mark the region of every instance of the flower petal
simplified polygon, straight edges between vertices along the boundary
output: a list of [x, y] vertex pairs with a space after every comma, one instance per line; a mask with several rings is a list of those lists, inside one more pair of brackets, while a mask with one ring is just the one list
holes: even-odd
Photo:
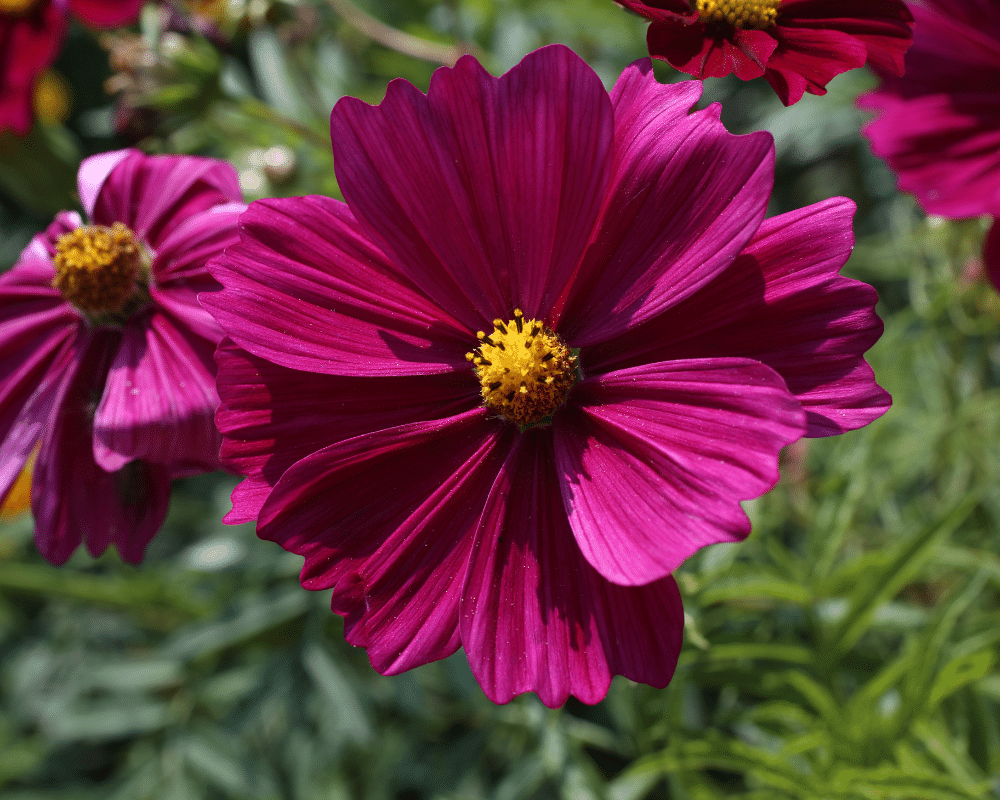
[[726, 132], [714, 107], [687, 115], [685, 105], [696, 98], [697, 86], [658, 84], [647, 59], [627, 67], [611, 92], [615, 110], [615, 174], [594, 240], [573, 283], [558, 329], [575, 348], [595, 343], [632, 328], [697, 291], [731, 262], [751, 238], [764, 216], [773, 181], [773, 139], [767, 132], [737, 137]]
[[173, 229], [161, 242], [151, 266], [156, 285], [161, 288], [179, 285], [196, 285], [201, 289], [218, 287], [205, 268], [208, 261], [239, 241], [238, 220], [247, 207], [245, 203], [227, 203], [215, 206], [201, 213], [190, 216]]
[[522, 692], [536, 691], [543, 703], [552, 708], [564, 704], [571, 693], [587, 704], [602, 700], [615, 673], [661, 688], [671, 679], [681, 647], [684, 614], [674, 578], [669, 577], [638, 587], [617, 586], [605, 580], [586, 562], [576, 544], [557, 494], [551, 436], [537, 429], [518, 436], [489, 496], [467, 576], [461, 607], [461, 638], [477, 680], [490, 700], [503, 704]]
[[471, 57], [463, 57], [453, 69], [438, 69], [425, 96], [404, 80], [392, 81], [381, 105], [373, 108], [351, 97], [337, 102], [331, 121], [336, 173], [346, 200], [371, 237], [430, 298], [474, 331], [497, 317], [508, 318], [516, 306], [529, 317], [545, 317], [578, 263], [598, 215], [608, 181], [612, 143], [612, 110], [598, 75], [568, 48], [556, 45], [533, 52], [500, 79], [491, 76]]
[[98, 555], [113, 543], [125, 561], [139, 563], [149, 542], [165, 518], [169, 497], [169, 477], [165, 469], [134, 462], [117, 472], [105, 472], [93, 461], [91, 425], [87, 410], [90, 396], [100, 384], [118, 335], [110, 330], [95, 332], [74, 368], [68, 371], [64, 388], [50, 412], [35, 468], [32, 487], [32, 507], [35, 520], [35, 538], [41, 554], [54, 564], [63, 564], [83, 540], [92, 555]]
[[[157, 250], [167, 235], [191, 216], [218, 205], [242, 200], [236, 171], [229, 163], [217, 159], [192, 156], [168, 155], [150, 158], [136, 150], [131, 150], [107, 172], [93, 198], [93, 207], [85, 206], [92, 223], [106, 225], [122, 221]], [[93, 187], [95, 180], [107, 167], [108, 162], [100, 161], [86, 177], [87, 187]], [[88, 189], [87, 195], [81, 194], [82, 199], [89, 199], [92, 189]], [[85, 181], [81, 171], [81, 188]]]
[[448, 318], [408, 283], [395, 276], [382, 253], [361, 234], [347, 206], [325, 197], [305, 197], [253, 202], [241, 218], [241, 241], [211, 263], [209, 269], [224, 288], [222, 292], [201, 294], [200, 299], [231, 338], [245, 350], [287, 367], [321, 373], [370, 376], [437, 373], [468, 368], [464, 355], [475, 341], [474, 334]]
[[660, 317], [624, 335], [585, 352], [587, 369], [594, 373], [683, 358], [741, 357], [760, 361], [778, 372], [807, 412], [808, 436], [832, 435], [864, 426], [887, 411], [891, 399], [877, 384], [862, 355], [880, 337], [883, 325], [873, 310], [878, 297], [869, 285], [838, 275], [850, 255], [854, 241], [851, 225], [855, 205], [844, 197], [832, 199], [765, 220], [747, 249], [713, 282]]
[[649, 364], [585, 380], [574, 391], [571, 404], [557, 415], [553, 428], [561, 494], [574, 533], [586, 560], [610, 582], [637, 586], [666, 576], [701, 547], [714, 543], [737, 541], [749, 534], [750, 525], [738, 502], [762, 495], [777, 483], [779, 449], [803, 436], [805, 414], [776, 372], [761, 364], [745, 359], [720, 358]]
[[849, 34], [836, 30], [796, 28], [786, 27], [782, 24], [774, 29], [778, 45], [768, 62], [764, 77], [771, 85], [783, 103], [787, 106], [798, 102], [806, 92], [817, 95], [825, 95], [827, 83], [837, 75], [864, 65], [869, 52], [863, 43]]
[[175, 466], [183, 470], [197, 466], [204, 470], [217, 469], [221, 439], [214, 423], [214, 415], [219, 402], [215, 387], [214, 343], [193, 335], [165, 315], [154, 312], [129, 321], [111, 367], [94, 419], [93, 458], [100, 467], [110, 472], [122, 469], [129, 461], [140, 460]]
[[73, 361], [77, 355], [76, 345], [84, 336], [81, 319], [68, 306], [51, 286], [52, 268], [46, 261], [23, 257], [16, 267], [0, 277], [0, 499], [7, 493], [42, 434], [45, 422]]
[[87, 24], [99, 28], [112, 28], [130, 24], [136, 20], [145, 0], [69, 0], [70, 10]]
[[677, 69], [699, 79], [710, 77], [721, 77], [734, 73], [742, 80], [751, 80], [764, 74], [765, 66], [778, 43], [766, 31], [750, 30], [731, 30], [723, 35], [698, 20], [691, 25], [668, 19], [652, 23], [647, 32], [647, 46], [651, 55], [666, 60]]
[[449, 655], [458, 648], [458, 609], [463, 576], [479, 515], [500, 463], [495, 454], [498, 440], [511, 434], [512, 428], [486, 422], [482, 408], [448, 419], [402, 426], [365, 435], [325, 448], [294, 465], [282, 476], [261, 512], [258, 535], [306, 558], [301, 578], [305, 589], [333, 588], [332, 610], [345, 616], [346, 637], [349, 643], [366, 648], [374, 669], [391, 675]]
[[222, 403], [215, 421], [223, 435], [222, 460], [227, 467], [248, 477], [233, 490], [233, 508], [224, 521], [231, 523], [254, 521], [273, 486], [289, 467], [318, 450], [341, 441], [394, 426], [454, 416], [481, 405], [478, 383], [469, 371], [432, 375], [373, 378], [332, 376], [288, 369], [247, 353], [226, 338], [215, 353], [219, 367], [218, 388]]

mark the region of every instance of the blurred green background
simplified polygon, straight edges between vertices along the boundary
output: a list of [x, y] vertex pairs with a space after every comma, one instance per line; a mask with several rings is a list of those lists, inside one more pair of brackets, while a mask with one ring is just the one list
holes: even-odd
[[[252, 526], [223, 526], [234, 477], [215, 475], [177, 482], [170, 515], [141, 568], [124, 566], [113, 552], [95, 560], [79, 553], [64, 567], [52, 568], [34, 551], [30, 513], [0, 523], [0, 799], [5, 800], [244, 798], [272, 800], [540, 800], [889, 799], [1000, 798], [1000, 338], [1000, 300], [983, 280], [979, 254], [985, 223], [926, 219], [860, 137], [855, 98], [876, 82], [857, 70], [832, 81], [829, 93], [784, 109], [763, 81], [709, 80], [705, 102], [720, 101], [730, 131], [770, 130], [777, 140], [778, 166], [772, 214], [841, 194], [857, 201], [857, 248], [844, 272], [876, 285], [887, 332], [869, 355], [878, 377], [895, 398], [892, 412], [864, 430], [827, 440], [805, 440], [784, 452], [782, 484], [748, 507], [756, 530], [743, 544], [714, 546], [691, 558], [677, 574], [687, 613], [685, 648], [673, 683], [659, 692], [617, 677], [605, 702], [550, 711], [529, 695], [500, 708], [484, 699], [461, 654], [391, 679], [374, 674], [363, 651], [348, 646], [325, 593], [307, 593], [296, 582], [300, 559], [256, 538]], [[328, 142], [328, 111], [346, 93], [377, 103], [397, 75], [425, 89], [435, 64], [471, 50], [497, 75], [537, 46], [554, 41], [572, 46], [610, 85], [625, 65], [645, 55], [644, 22], [605, 0], [209, 0], [148, 6], [132, 30], [101, 34], [75, 27], [56, 66], [72, 91], [68, 116], [37, 124], [29, 138], [0, 137], [0, 267], [6, 268], [57, 209], [75, 207], [74, 178], [81, 157], [130, 143], [151, 152], [191, 152], [226, 158], [237, 166], [247, 198], [337, 192]], [[658, 64], [661, 81], [686, 78]]]

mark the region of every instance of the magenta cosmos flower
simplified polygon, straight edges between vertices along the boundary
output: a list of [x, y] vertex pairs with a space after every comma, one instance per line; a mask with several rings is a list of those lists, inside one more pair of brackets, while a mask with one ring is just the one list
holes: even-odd
[[44, 69], [55, 60], [67, 31], [71, 13], [87, 24], [101, 29], [128, 24], [135, 20], [144, 0], [0, 0], [0, 132], [12, 130], [19, 135], [28, 133], [32, 122], [32, 96], [35, 82]]
[[244, 209], [235, 171], [223, 161], [185, 156], [149, 157], [132, 149], [88, 157], [81, 166], [77, 184], [88, 223], [75, 212], [61, 212], [47, 230], [33, 239], [13, 269], [0, 277], [0, 502], [7, 496], [26, 463], [37, 453], [30, 490], [37, 545], [52, 563], [63, 563], [82, 541], [95, 556], [114, 543], [124, 560], [137, 563], [166, 515], [170, 478], [217, 468], [219, 439], [213, 420], [217, 404], [213, 352], [222, 332], [197, 302], [197, 292], [216, 287], [204, 264], [237, 239], [236, 220]]
[[834, 434], [863, 425], [885, 412], [889, 402], [861, 355], [881, 334], [871, 287], [837, 276], [852, 247], [851, 202], [840, 198], [764, 221], [774, 173], [771, 135], [730, 136], [714, 107], [689, 115], [702, 84], [658, 85], [647, 60], [627, 68], [609, 96], [595, 72], [564, 46], [533, 52], [502, 78], [490, 77], [471, 56], [435, 73], [426, 96], [404, 80], [393, 81], [379, 107], [343, 98], [331, 114], [335, 167], [346, 204], [322, 196], [258, 201], [241, 218], [241, 241], [209, 266], [224, 290], [200, 297], [229, 335], [218, 351], [224, 461], [248, 476], [235, 490], [229, 522], [259, 519], [258, 534], [304, 556], [303, 586], [333, 590], [332, 609], [345, 617], [347, 641], [366, 648], [374, 669], [389, 675], [447, 656], [462, 645], [485, 694], [498, 703], [530, 690], [552, 707], [573, 695], [590, 704], [603, 698], [615, 673], [662, 688], [672, 676], [681, 643], [683, 609], [671, 571], [702, 545], [743, 539], [751, 529], [739, 502], [766, 492], [776, 483], [778, 450], [802, 436]]
[[733, 73], [745, 81], [764, 76], [786, 106], [799, 101], [805, 92], [824, 95], [827, 84], [834, 76], [869, 63], [896, 74], [903, 72], [903, 56], [911, 40], [911, 16], [903, 0], [616, 0], [619, 4], [652, 21], [646, 38], [650, 54], [697, 78], [720, 77]]
[[[914, 43], [906, 57], [906, 73], [901, 77], [883, 74], [881, 88], [861, 98], [859, 105], [878, 111], [878, 118], [863, 129], [875, 153], [886, 160], [899, 177], [899, 189], [915, 194], [927, 212], [957, 218], [985, 214], [1000, 215], [1000, 89], [1000, 4], [986, 0], [928, 0], [914, 7]], [[993, 229], [984, 248], [994, 284], [1000, 287], [1000, 233]]]

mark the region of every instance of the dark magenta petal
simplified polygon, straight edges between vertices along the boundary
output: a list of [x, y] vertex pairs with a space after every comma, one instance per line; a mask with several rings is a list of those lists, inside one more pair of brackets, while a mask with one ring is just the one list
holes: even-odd
[[241, 218], [241, 242], [210, 264], [211, 272], [224, 288], [222, 292], [201, 294], [202, 303], [237, 344], [250, 352], [290, 368], [332, 374], [359, 375], [407, 375], [469, 369], [464, 355], [476, 342], [473, 332], [459, 327], [408, 283], [398, 279], [380, 251], [363, 235], [347, 206], [326, 197], [305, 197], [253, 202]]
[[461, 607], [461, 638], [474, 674], [488, 698], [504, 704], [520, 693], [534, 691], [549, 708], [563, 705], [571, 694], [591, 705], [603, 699], [615, 674], [661, 688], [670, 681], [680, 652], [683, 627], [683, 609], [674, 579], [669, 577], [637, 587], [615, 585], [606, 580], [581, 556], [558, 495], [550, 433], [537, 429], [518, 436], [489, 495], [465, 583]]
[[855, 204], [844, 198], [836, 198], [766, 220], [742, 255], [708, 286], [648, 324], [583, 353], [585, 368], [599, 373], [654, 362], [685, 358], [742, 357], [760, 361], [778, 372], [807, 412], [808, 436], [832, 435], [859, 427], [882, 415], [889, 408], [890, 398], [876, 383], [862, 356], [882, 333], [882, 324], [875, 313], [876, 292], [866, 284], [838, 275], [853, 249], [854, 239], [851, 225]]
[[46, 421], [76, 354], [76, 342], [84, 335], [82, 320], [65, 303], [51, 284], [53, 273], [51, 264], [45, 259], [36, 258], [30, 246], [14, 268], [0, 276], [0, 498], [5, 496], [40, 438]]
[[534, 52], [501, 78], [491, 77], [474, 59], [465, 56], [454, 68], [435, 71], [427, 96], [403, 80], [392, 81], [383, 102], [375, 108], [351, 97], [339, 101], [330, 119], [337, 177], [351, 210], [398, 267], [444, 310], [473, 330], [484, 328], [495, 317], [509, 318], [517, 306], [529, 317], [545, 318], [577, 265], [597, 218], [609, 176], [613, 112], [599, 77], [565, 46], [550, 46]]
[[147, 545], [165, 518], [169, 496], [169, 476], [164, 469], [135, 462], [116, 472], [106, 472], [95, 464], [92, 453], [92, 437], [88, 406], [95, 389], [99, 387], [118, 338], [117, 332], [104, 330], [95, 332], [70, 369], [48, 417], [33, 475], [32, 488], [32, 508], [35, 520], [35, 538], [40, 551], [51, 563], [62, 564], [83, 541], [95, 557], [113, 543], [125, 561], [140, 563]]
[[627, 67], [612, 91], [615, 115], [614, 177], [595, 238], [570, 289], [557, 329], [575, 347], [598, 343], [650, 319], [705, 285], [737, 256], [762, 221], [773, 184], [773, 139], [767, 132], [735, 137], [724, 129], [715, 107], [690, 114], [686, 111], [699, 95], [696, 82], [667, 85], [655, 81], [648, 59]]
[[[79, 176], [82, 200], [92, 223], [111, 226], [114, 222], [122, 222], [138, 234], [156, 251], [168, 234], [192, 216], [221, 204], [243, 201], [234, 167], [226, 162], [215, 159], [192, 156], [168, 155], [151, 158], [136, 150], [130, 150], [119, 160], [112, 154], [103, 154], [84, 161]], [[93, 196], [93, 206], [86, 204]]]
[[10, 130], [21, 137], [30, 131], [33, 117], [32, 100], [34, 83], [39, 74], [55, 60], [68, 27], [65, 12], [55, 3], [46, 2], [25, 16], [16, 16], [0, 13], [0, 133]]
[[347, 641], [366, 648], [374, 669], [390, 675], [449, 655], [459, 647], [458, 618], [462, 583], [480, 513], [499, 467], [498, 442], [509, 444], [511, 429], [487, 422], [481, 408], [453, 418], [401, 426], [358, 437], [322, 449], [291, 467], [278, 482], [260, 515], [258, 535], [306, 558], [301, 579], [307, 589], [333, 588], [332, 610], [344, 616]]
[[99, 28], [111, 28], [130, 24], [137, 19], [145, 0], [69, 0], [70, 11], [88, 25]]
[[225, 438], [222, 455], [224, 465], [248, 477], [233, 491], [233, 508], [225, 520], [231, 523], [255, 520], [272, 487], [289, 467], [318, 450], [344, 440], [399, 425], [451, 417], [481, 405], [478, 383], [470, 371], [435, 375], [374, 378], [334, 376], [288, 369], [247, 353], [226, 338], [215, 355], [219, 366], [218, 388], [222, 403], [215, 421]]
[[574, 534], [587, 561], [610, 582], [637, 586], [666, 576], [700, 548], [710, 544], [740, 540], [750, 532], [750, 524], [738, 502], [764, 494], [777, 483], [779, 449], [803, 436], [804, 412], [775, 371], [748, 359], [718, 358], [648, 364], [586, 380], [575, 389], [570, 404], [557, 416], [553, 428], [561, 494]]
[[957, 217], [995, 212], [1000, 206], [1000, 107], [993, 87], [1000, 84], [1000, 6], [993, 3], [956, 2], [947, 5], [933, 4], [914, 6], [914, 41], [905, 58], [906, 71], [902, 78], [882, 73], [883, 87], [860, 98], [859, 105], [880, 112], [877, 119], [862, 130], [877, 155], [887, 160], [899, 177], [899, 189], [915, 194], [927, 212]]
[[221, 439], [214, 423], [214, 415], [219, 402], [215, 387], [214, 341], [195, 336], [165, 314], [153, 313], [131, 319], [124, 329], [122, 340], [110, 368], [102, 397], [94, 415], [94, 459], [101, 468], [110, 472], [122, 469], [129, 461], [140, 460], [168, 465], [200, 465], [200, 472], [217, 469]]

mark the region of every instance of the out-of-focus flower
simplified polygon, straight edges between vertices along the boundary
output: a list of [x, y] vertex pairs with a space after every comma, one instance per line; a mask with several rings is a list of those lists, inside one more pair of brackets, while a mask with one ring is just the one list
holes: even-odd
[[77, 182], [88, 222], [74, 212], [60, 212], [47, 230], [34, 238], [11, 271], [0, 276], [0, 500], [7, 496], [33, 451], [38, 450], [31, 491], [38, 549], [53, 563], [63, 563], [82, 541], [95, 556], [113, 543], [126, 561], [137, 563], [166, 515], [170, 478], [217, 468], [219, 438], [212, 419], [219, 400], [214, 385], [213, 352], [222, 332], [197, 302], [197, 292], [216, 286], [204, 265], [237, 238], [236, 221], [243, 208], [234, 169], [222, 161], [184, 156], [147, 156], [131, 149], [93, 156], [82, 163]]
[[75, 16], [88, 25], [99, 28], [107, 28], [128, 24], [135, 20], [144, 0], [0, 0], [0, 132], [11, 130], [21, 136], [30, 130], [32, 119], [32, 102], [36, 81], [57, 56], [68, 27], [69, 15]]
[[652, 21], [646, 37], [650, 54], [697, 78], [720, 77], [733, 73], [745, 81], [764, 76], [786, 106], [799, 101], [805, 92], [822, 95], [828, 82], [835, 76], [868, 63], [893, 73], [902, 73], [903, 57], [911, 39], [912, 18], [903, 0], [616, 0], [619, 4]]
[[852, 249], [852, 204], [842, 197], [764, 221], [773, 181], [773, 142], [768, 133], [733, 136], [722, 127], [717, 106], [691, 114], [701, 83], [657, 84], [648, 59], [626, 69], [609, 96], [597, 75], [567, 48], [553, 45], [531, 54], [501, 79], [490, 77], [471, 56], [435, 73], [426, 96], [404, 80], [394, 80], [377, 108], [346, 97], [332, 111], [336, 174], [347, 204], [321, 196], [253, 202], [241, 221], [241, 242], [209, 265], [224, 290], [200, 297], [229, 335], [218, 351], [224, 462], [248, 476], [235, 490], [229, 522], [259, 518], [258, 533], [305, 557], [301, 581], [307, 589], [333, 589], [332, 609], [345, 617], [348, 642], [365, 647], [375, 669], [389, 675], [447, 656], [463, 645], [475, 676], [494, 702], [533, 690], [551, 707], [573, 695], [590, 704], [603, 698], [615, 673], [659, 687], [671, 680], [681, 642], [683, 611], [671, 571], [701, 546], [743, 539], [751, 529], [739, 502], [767, 492], [778, 480], [778, 451], [799, 437], [835, 434], [864, 425], [884, 412], [889, 402], [862, 355], [881, 333], [872, 287], [837, 275]]
[[[915, 194], [926, 212], [956, 219], [985, 214], [1000, 215], [1000, 89], [1000, 4], [978, 0], [928, 0], [912, 7], [915, 20], [913, 45], [905, 57], [906, 72], [901, 77], [880, 73], [882, 87], [860, 98], [859, 105], [879, 112], [877, 119], [863, 128], [876, 154], [885, 159], [899, 178], [899, 189]], [[989, 275], [1000, 288], [999, 233], [988, 237], [985, 253]]]

